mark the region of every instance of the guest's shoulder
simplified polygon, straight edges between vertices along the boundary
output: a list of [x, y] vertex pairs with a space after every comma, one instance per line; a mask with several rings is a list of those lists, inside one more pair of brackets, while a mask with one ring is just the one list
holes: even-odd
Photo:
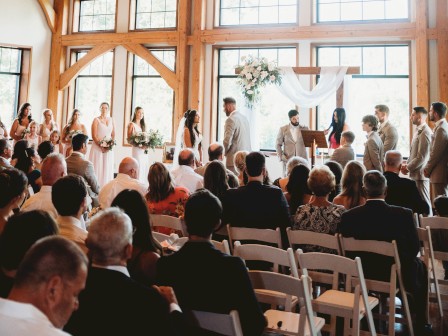
[[177, 186], [174, 188], [174, 192], [176, 195], [180, 195], [182, 196], [184, 195], [188, 196], [190, 194], [189, 190], [185, 187], [181, 186]]

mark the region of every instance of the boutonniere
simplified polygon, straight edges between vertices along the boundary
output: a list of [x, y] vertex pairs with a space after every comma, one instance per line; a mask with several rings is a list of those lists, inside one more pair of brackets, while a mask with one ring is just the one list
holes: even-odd
[[423, 131], [423, 129], [419, 129], [421, 130], [418, 130], [417, 135], [419, 136]]

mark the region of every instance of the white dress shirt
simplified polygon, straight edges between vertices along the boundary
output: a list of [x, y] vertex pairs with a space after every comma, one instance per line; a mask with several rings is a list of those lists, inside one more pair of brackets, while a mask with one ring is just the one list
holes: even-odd
[[138, 180], [133, 178], [126, 174], [118, 173], [117, 177], [111, 181], [105, 184], [101, 189], [98, 197], [99, 203], [102, 209], [110, 208], [112, 202], [117, 195], [122, 191], [126, 189], [136, 190], [144, 197], [147, 191], [147, 186]]
[[25, 202], [21, 208], [21, 211], [42, 210], [48, 212], [56, 220], [58, 213], [53, 204], [51, 199], [52, 191], [52, 186], [43, 185], [40, 190], [40, 191], [33, 195], [27, 200]]
[[5, 336], [26, 336], [30, 335], [39, 336], [69, 336], [71, 335], [59, 329], [55, 328], [47, 316], [33, 305], [0, 298], [0, 335]]
[[295, 126], [290, 123], [290, 130], [292, 137], [295, 143], [296, 141], [297, 143], [298, 131], [298, 130], [300, 126]]
[[195, 173], [192, 167], [183, 165], [180, 166], [173, 170], [171, 173], [175, 181], [176, 186], [181, 186], [185, 187], [192, 193], [198, 189], [203, 188], [203, 178], [200, 174]]

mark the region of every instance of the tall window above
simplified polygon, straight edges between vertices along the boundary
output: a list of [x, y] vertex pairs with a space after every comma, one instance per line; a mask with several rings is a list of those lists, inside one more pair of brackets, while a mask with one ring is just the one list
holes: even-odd
[[95, 31], [101, 31], [114, 30], [115, 28], [116, 0], [79, 0], [79, 27], [78, 31], [82, 32]]
[[219, 13], [219, 26], [238, 25], [251, 25], [274, 24], [282, 24], [295, 23], [297, 22], [298, 0], [216, 0]]
[[8, 132], [15, 117], [20, 103], [26, 102], [27, 97], [29, 69], [30, 50], [10, 47], [0, 47], [0, 116], [1, 120], [8, 130]]
[[[241, 57], [249, 55], [252, 55], [258, 58], [266, 57], [269, 61], [276, 61], [279, 66], [296, 66], [296, 47], [267, 47], [265, 48], [228, 48], [219, 50], [218, 86], [217, 117], [217, 140], [222, 142], [224, 133], [224, 125], [226, 116], [222, 109], [223, 99], [228, 96], [234, 97], [237, 101], [237, 109], [241, 112], [244, 108], [244, 99], [241, 93], [240, 87], [237, 83], [237, 76], [235, 72], [234, 66], [241, 63]], [[295, 107], [294, 103], [284, 96], [272, 85], [268, 85], [262, 89], [260, 102], [256, 104], [257, 122], [258, 135], [257, 139], [261, 149], [275, 150], [275, 144], [276, 136], [280, 127], [288, 122], [287, 112]]]
[[409, 19], [409, 0], [315, 0], [316, 10], [316, 22], [328, 22], [351, 21], [387, 20], [402, 19]]
[[[111, 94], [112, 90], [113, 61], [114, 57], [114, 52], [109, 52], [98, 57], [93, 61], [80, 73], [75, 82], [75, 87], [74, 108], [78, 108], [81, 113], [81, 121], [90, 132], [92, 122], [95, 117], [99, 115], [99, 107], [102, 102], [107, 102], [111, 104], [112, 98]], [[76, 61], [80, 59], [87, 54], [87, 51], [80, 51], [75, 53]], [[70, 110], [68, 118], [72, 115]], [[112, 113], [114, 113], [113, 106], [112, 107]]]
[[[409, 152], [409, 145], [410, 123], [409, 119], [410, 101], [409, 64], [409, 45], [367, 45], [363, 46], [327, 46], [317, 47], [317, 66], [361, 66], [361, 75], [353, 75], [351, 79], [346, 76], [344, 87], [344, 107], [346, 111], [346, 121], [356, 136], [354, 148], [357, 154], [363, 154], [366, 133], [362, 131], [361, 122], [363, 115], [374, 114], [375, 106], [381, 104], [387, 105], [390, 110], [389, 120], [399, 131], [398, 149], [405, 157]], [[336, 106], [336, 94], [318, 106], [317, 129], [322, 130], [328, 128], [331, 122], [333, 112]]]
[[[165, 141], [172, 142], [174, 106], [174, 91], [165, 81], [155, 69], [144, 60], [134, 54], [133, 58], [132, 89], [132, 111], [138, 106], [143, 107], [146, 126], [147, 129], [152, 129], [159, 130], [163, 136]], [[161, 61], [166, 66], [174, 71], [175, 67], [176, 51], [173, 49], [151, 50], [151, 53]], [[132, 114], [126, 124], [132, 119]]]
[[176, 28], [177, 10], [177, 0], [136, 0], [135, 13], [135, 29], [147, 29], [170, 28]]

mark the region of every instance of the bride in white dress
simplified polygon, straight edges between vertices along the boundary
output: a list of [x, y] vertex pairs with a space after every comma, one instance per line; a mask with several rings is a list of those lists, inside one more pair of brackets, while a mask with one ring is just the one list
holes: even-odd
[[109, 115], [109, 105], [107, 102], [103, 102], [100, 106], [101, 115], [99, 117], [95, 118], [92, 124], [92, 137], [93, 141], [90, 153], [89, 159], [93, 164], [95, 173], [100, 187], [104, 186], [105, 184], [113, 179], [114, 167], [114, 152], [106, 148], [100, 147], [100, 143], [104, 138], [109, 139], [115, 139], [115, 128], [113, 120]]
[[[139, 180], [146, 185], [148, 182], [147, 177], [149, 169], [149, 159], [148, 155], [144, 153], [146, 148], [141, 148], [133, 146], [132, 149], [132, 157], [138, 161], [139, 165]], [[144, 111], [142, 107], [135, 107], [134, 114], [132, 120], [129, 124], [127, 133], [128, 139], [133, 135], [140, 132], [145, 132], [146, 128], [144, 117]]]
[[176, 144], [174, 156], [173, 161], [173, 166], [174, 168], [178, 166], [178, 157], [179, 153], [182, 148], [188, 148], [192, 149], [195, 155], [195, 166], [198, 167], [202, 166], [202, 136], [198, 129], [198, 125], [200, 121], [200, 116], [196, 110], [187, 110], [184, 115], [180, 122], [176, 137]]

